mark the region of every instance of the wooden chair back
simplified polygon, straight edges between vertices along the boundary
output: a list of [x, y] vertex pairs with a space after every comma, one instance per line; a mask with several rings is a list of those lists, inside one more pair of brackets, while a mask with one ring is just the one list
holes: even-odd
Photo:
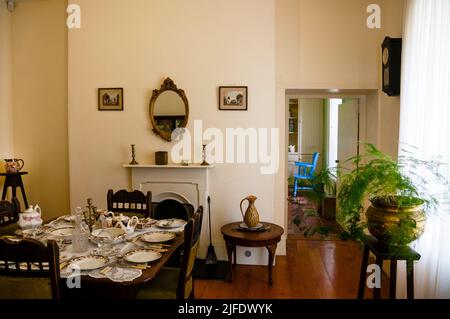
[[37, 283], [36, 279], [49, 279], [51, 288], [51, 294], [54, 299], [60, 299], [60, 293], [59, 280], [60, 276], [59, 259], [59, 249], [56, 242], [49, 240], [46, 246], [42, 243], [33, 239], [25, 239], [18, 241], [13, 241], [4, 238], [0, 238], [0, 283], [7, 285], [9, 287], [0, 287], [2, 294], [11, 295], [6, 298], [30, 298], [30, 291], [25, 291], [24, 286], [20, 286], [17, 282], [27, 283], [26, 287], [30, 287], [30, 284]]
[[146, 195], [140, 191], [136, 190], [129, 192], [126, 190], [120, 190], [115, 193], [111, 188], [107, 194], [107, 207], [108, 211], [120, 213], [127, 215], [135, 215], [145, 217], [151, 217], [151, 192], [148, 191]]
[[187, 299], [193, 296], [194, 289], [193, 276], [192, 276], [199, 243], [201, 228], [203, 213], [203, 208], [201, 205], [192, 217], [188, 222], [185, 228], [184, 235], [184, 250], [183, 257], [178, 284], [177, 295], [177, 299]]
[[17, 198], [12, 198], [12, 202], [6, 201], [0, 201], [0, 227], [15, 223], [17, 223], [19, 216], [20, 208], [20, 204]]

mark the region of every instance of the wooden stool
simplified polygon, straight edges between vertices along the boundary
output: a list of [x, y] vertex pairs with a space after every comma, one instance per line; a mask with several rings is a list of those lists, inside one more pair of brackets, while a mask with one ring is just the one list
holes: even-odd
[[[365, 236], [363, 240], [364, 246], [364, 251], [362, 261], [357, 299], [363, 299], [364, 295], [369, 255], [369, 251], [373, 253], [376, 257], [376, 263], [382, 270], [383, 260], [390, 260], [390, 272], [389, 295], [390, 299], [396, 299], [397, 261], [405, 260], [407, 264], [406, 266], [407, 270], [407, 299], [414, 299], [414, 262], [420, 259], [420, 254], [408, 246], [398, 247], [388, 247], [379, 243], [377, 239], [371, 236]], [[381, 288], [373, 288], [373, 299], [380, 299]]]
[[21, 176], [24, 175], [29, 174], [26, 172], [18, 172], [14, 173], [0, 173], [0, 176], [5, 176], [5, 180], [3, 190], [2, 196], [2, 200], [6, 199], [7, 192], [7, 188], [10, 187], [12, 188], [12, 198], [16, 198], [16, 189], [18, 186], [21, 190], [23, 199], [24, 200], [25, 208], [26, 209], [28, 208], [28, 204], [26, 196], [24, 187]]
[[232, 258], [234, 253], [234, 266], [236, 266], [236, 246], [253, 247], [266, 247], [269, 253], [268, 264], [268, 274], [269, 284], [273, 285], [272, 272], [273, 262], [277, 245], [277, 244], [281, 239], [281, 237], [284, 232], [283, 228], [275, 224], [263, 222], [263, 224], [270, 227], [270, 229], [259, 232], [247, 232], [238, 230], [238, 226], [243, 222], [235, 222], [223, 226], [221, 229], [222, 234], [226, 244], [229, 264], [228, 282], [232, 282], [232, 274], [233, 262]]

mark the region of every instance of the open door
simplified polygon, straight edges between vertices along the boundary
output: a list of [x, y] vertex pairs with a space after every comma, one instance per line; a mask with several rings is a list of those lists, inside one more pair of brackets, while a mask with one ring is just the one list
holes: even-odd
[[345, 160], [351, 157], [358, 155], [359, 129], [359, 99], [345, 99], [338, 107], [338, 129], [337, 164], [343, 166]]

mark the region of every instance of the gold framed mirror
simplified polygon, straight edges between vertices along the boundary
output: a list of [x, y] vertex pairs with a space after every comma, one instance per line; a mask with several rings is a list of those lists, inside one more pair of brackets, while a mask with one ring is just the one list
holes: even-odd
[[178, 88], [171, 78], [166, 78], [160, 88], [153, 90], [153, 92], [149, 108], [150, 114], [150, 118], [153, 128], [154, 133], [167, 141], [171, 141], [172, 132], [178, 128], [185, 128], [188, 122], [189, 110], [189, 104], [184, 90]]

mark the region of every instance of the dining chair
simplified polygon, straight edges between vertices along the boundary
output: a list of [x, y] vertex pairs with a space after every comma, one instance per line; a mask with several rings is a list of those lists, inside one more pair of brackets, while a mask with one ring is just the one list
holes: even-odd
[[187, 221], [193, 216], [194, 212], [194, 206], [188, 203], [181, 203], [175, 200], [171, 199], [167, 199], [160, 202], [152, 202], [152, 218], [159, 220], [161, 219], [176, 218], [181, 219]]
[[319, 152], [315, 152], [312, 157], [312, 162], [295, 162], [295, 166], [299, 168], [296, 174], [294, 174], [294, 186], [293, 197], [296, 197], [298, 190], [314, 190], [314, 185], [302, 186], [298, 185], [299, 180], [310, 181], [314, 180], [314, 174], [316, 169], [319, 156]]
[[181, 268], [163, 267], [155, 278], [140, 290], [137, 295], [138, 299], [194, 299], [194, 280], [192, 276], [199, 243], [203, 213], [203, 208], [201, 205], [185, 226], [184, 237], [184, 253]]
[[9, 235], [13, 234], [16, 229], [18, 228], [17, 223], [19, 216], [20, 208], [20, 204], [17, 198], [12, 198], [12, 202], [6, 201], [0, 201], [0, 235]]
[[120, 190], [115, 193], [111, 188], [107, 194], [107, 210], [117, 213], [121, 213], [127, 215], [136, 215], [142, 217], [151, 217], [151, 199], [152, 195], [150, 191], [145, 194], [140, 191], [136, 190], [130, 192], [126, 190]]
[[25, 239], [18, 241], [12, 241], [8, 239], [0, 239], [0, 299], [60, 299], [60, 289], [58, 281], [60, 277], [59, 258], [59, 250], [56, 242], [49, 240], [46, 246], [42, 243], [33, 239]]

